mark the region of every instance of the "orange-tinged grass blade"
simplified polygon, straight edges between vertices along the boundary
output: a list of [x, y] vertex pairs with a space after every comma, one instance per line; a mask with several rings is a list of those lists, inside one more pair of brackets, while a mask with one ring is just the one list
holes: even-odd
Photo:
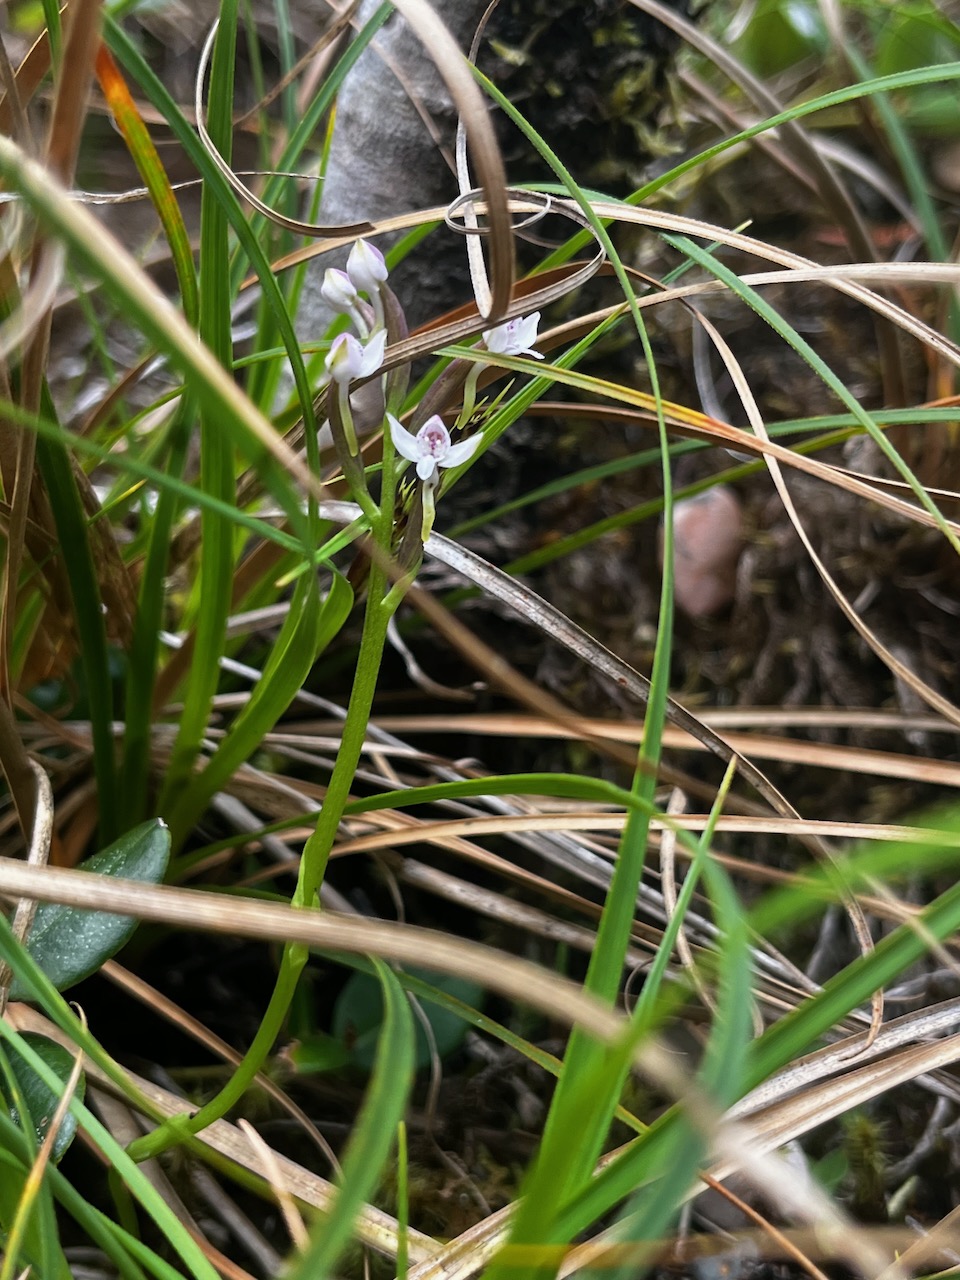
[[189, 238], [180, 208], [165, 170], [144, 122], [119, 68], [106, 46], [101, 44], [95, 63], [96, 76], [114, 119], [153, 203], [171, 249], [180, 289], [184, 313], [191, 324], [196, 323], [199, 307], [199, 298], [196, 274]]

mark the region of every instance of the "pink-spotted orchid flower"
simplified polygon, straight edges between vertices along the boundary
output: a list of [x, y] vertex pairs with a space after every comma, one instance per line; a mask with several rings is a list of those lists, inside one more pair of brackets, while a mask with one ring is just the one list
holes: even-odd
[[421, 490], [422, 514], [421, 538], [425, 543], [432, 532], [435, 516], [435, 499], [439, 478], [439, 469], [457, 466], [472, 457], [483, 439], [479, 432], [453, 445], [449, 432], [438, 414], [431, 416], [414, 435], [407, 431], [393, 415], [388, 413], [387, 418], [391, 438], [398, 453], [404, 458], [415, 464], [418, 477], [423, 482]]
[[475, 452], [481, 442], [482, 436], [478, 433], [466, 440], [453, 444], [449, 432], [439, 415], [433, 415], [423, 424], [415, 435], [407, 431], [393, 415], [387, 414], [390, 432], [395, 449], [400, 455], [415, 464], [418, 477], [427, 485], [435, 485], [438, 478], [438, 468], [450, 468], [467, 461]]

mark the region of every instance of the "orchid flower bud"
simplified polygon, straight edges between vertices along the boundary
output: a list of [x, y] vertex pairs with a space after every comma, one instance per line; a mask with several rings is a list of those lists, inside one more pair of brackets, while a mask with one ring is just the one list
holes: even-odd
[[333, 310], [344, 313], [349, 313], [355, 308], [358, 298], [357, 290], [346, 272], [335, 268], [329, 268], [325, 272], [321, 290], [322, 297]]
[[360, 238], [355, 243], [350, 252], [347, 263], [347, 275], [357, 291], [365, 291], [371, 298], [377, 295], [381, 284], [386, 281], [388, 273], [384, 257], [380, 250]]

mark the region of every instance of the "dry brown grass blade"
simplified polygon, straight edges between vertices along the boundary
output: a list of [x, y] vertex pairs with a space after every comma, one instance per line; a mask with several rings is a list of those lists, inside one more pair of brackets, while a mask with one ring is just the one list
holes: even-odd
[[329, 49], [351, 23], [359, 7], [360, 0], [350, 0], [343, 9], [332, 14], [328, 25], [321, 35], [314, 43], [261, 99], [245, 113], [235, 119], [235, 127], [241, 127], [271, 105], [324, 51]]
[[[186, 1012], [162, 993], [116, 962], [111, 960], [104, 963], [99, 973], [115, 985], [143, 1003], [152, 1013], [161, 1017], [228, 1064], [235, 1066], [240, 1063], [242, 1056], [195, 1018]], [[324, 1137], [302, 1110], [268, 1075], [260, 1073], [255, 1077], [256, 1085], [270, 1097], [296, 1122], [329, 1162], [332, 1168], [339, 1169], [336, 1156]]]
[[301, 235], [352, 238], [369, 234], [374, 230], [373, 224], [367, 221], [352, 224], [332, 225], [312, 224], [288, 216], [271, 208], [262, 201], [242, 182], [228, 162], [221, 155], [207, 131], [203, 95], [206, 72], [219, 26], [218, 18], [212, 26], [201, 51], [195, 82], [195, 110], [197, 131], [210, 159], [227, 182], [237, 193], [263, 216], [277, 225]]
[[[63, 55], [58, 73], [46, 148], [46, 162], [53, 177], [67, 185], [72, 182], [99, 40], [100, 0], [74, 0], [69, 10]], [[0, 672], [9, 699], [8, 658], [28, 517], [40, 523], [53, 535], [53, 524], [43, 519], [48, 514], [43, 503], [33, 500], [36, 437], [33, 432], [4, 424], [0, 450], [5, 460], [4, 488], [10, 499], [10, 517], [5, 552], [4, 592], [0, 614]], [[51, 306], [62, 273], [63, 249], [54, 241], [37, 240], [33, 248], [29, 283], [17, 310], [3, 326], [5, 354], [14, 346], [25, 345], [22, 361], [20, 403], [29, 413], [36, 413], [40, 405], [41, 385], [46, 372]]]
[[47, 31], [45, 27], [21, 62], [16, 72], [17, 94], [17, 104], [5, 91], [0, 101], [0, 133], [21, 137], [16, 125], [18, 112], [27, 106], [42, 83], [50, 67], [50, 49]]
[[[557, 271], [533, 277], [517, 285], [511, 302], [498, 315], [502, 319], [523, 315], [559, 300], [588, 280], [600, 269], [606, 255], [599, 249], [594, 258], [585, 263], [571, 264]], [[488, 323], [473, 305], [449, 313], [455, 319], [421, 328], [403, 342], [388, 348], [383, 367], [388, 369], [434, 351], [442, 345], [474, 338]], [[468, 202], [479, 213], [489, 214], [480, 192], [470, 191], [459, 197], [452, 204], [376, 220], [372, 234], [384, 235], [443, 220], [455, 230], [457, 210]], [[511, 211], [525, 215], [540, 215], [546, 208], [584, 228], [589, 227], [581, 210], [571, 202], [525, 192], [522, 199], [510, 188], [506, 202], [508, 226]], [[350, 237], [338, 236], [290, 253], [272, 263], [274, 271], [287, 270], [339, 247]], [[253, 276], [244, 281], [244, 287], [252, 287], [256, 282]]]
[[796, 1095], [774, 1104], [762, 1111], [749, 1111], [751, 1126], [763, 1133], [764, 1141], [775, 1147], [801, 1136], [829, 1120], [888, 1092], [897, 1086], [953, 1064], [960, 1059], [960, 1033], [929, 1043], [897, 1050], [881, 1061], [857, 1068], [837, 1078], [819, 1082]]
[[[611, 681], [619, 690], [646, 704], [649, 698], [649, 681], [580, 628], [529, 588], [457, 544], [438, 535], [432, 535], [424, 550], [481, 588], [485, 593], [508, 605], [518, 616], [547, 634]], [[774, 810], [784, 816], [796, 819], [800, 816], [760, 770], [719, 735], [701, 723], [673, 699], [669, 697], [665, 714], [671, 724], [691, 735], [727, 765], [735, 760], [739, 772]], [[439, 627], [451, 629], [456, 622], [443, 608], [432, 601], [431, 620]], [[474, 646], [478, 643], [465, 628], [461, 628]]]
[[[167, 1174], [157, 1159], [148, 1159], [139, 1165], [140, 1171], [175, 1216], [181, 1222], [205, 1255], [227, 1280], [254, 1280], [250, 1275], [220, 1252], [208, 1239], [176, 1190]], [[142, 1136], [144, 1129], [135, 1111], [122, 1099], [100, 1087], [92, 1086], [87, 1090], [87, 1099], [99, 1115], [101, 1121], [119, 1144], [125, 1147]], [[100, 1161], [109, 1167], [104, 1155], [81, 1130], [80, 1136]], [[274, 1262], [278, 1263], [280, 1259], [274, 1256]], [[61, 1039], [60, 1043], [70, 1044]]]
[[[82, 871], [30, 866], [0, 858], [0, 894], [10, 897], [27, 897], [178, 925], [185, 928], [266, 940], [294, 942], [328, 951], [367, 955], [476, 980], [480, 976], [486, 988], [527, 1007], [534, 1007], [566, 1026], [577, 1025], [603, 1043], [614, 1043], [628, 1028], [626, 1019], [567, 979], [530, 962], [458, 936], [443, 935], [432, 930], [368, 918], [343, 917], [332, 912], [234, 898], [226, 902], [220, 894], [97, 876]], [[715, 1107], [680, 1068], [675, 1055], [650, 1038], [632, 1052], [634, 1068], [669, 1097], [681, 1099], [691, 1121], [720, 1155], [730, 1147], [733, 1137], [723, 1132]]]
[[[73, 1062], [52, 1117], [43, 1117], [48, 1123], [46, 1132], [23, 1186], [13, 1220], [5, 1232], [6, 1242], [11, 1245], [22, 1213], [30, 1214], [32, 1203], [39, 1194], [47, 1169], [53, 1157], [57, 1137], [81, 1081], [84, 1054], [74, 1046], [70, 1046]], [[86, 1023], [81, 1010], [80, 1017], [86, 1031]]]
[[[481, 974], [487, 987], [523, 1004], [534, 1006], [569, 1025], [576, 1023], [605, 1043], [615, 1041], [626, 1029], [626, 1019], [556, 974], [462, 938], [439, 935], [428, 930], [367, 919], [345, 919], [328, 912], [233, 899], [226, 904], [219, 894], [181, 890], [51, 868], [32, 868], [0, 858], [0, 892], [134, 916], [249, 937], [283, 939], [317, 947], [356, 954], [377, 954], [395, 961], [475, 978]], [[777, 1181], [762, 1148], [767, 1135], [752, 1137], [740, 1124], [727, 1130], [709, 1100], [693, 1086], [671, 1053], [649, 1040], [634, 1051], [632, 1060], [639, 1071], [670, 1096], [682, 1099], [687, 1117], [703, 1134], [724, 1165], [737, 1168], [742, 1160], [750, 1160], [745, 1172], [751, 1181]], [[223, 1151], [219, 1136], [232, 1128], [221, 1121], [204, 1131], [203, 1140]], [[303, 1172], [280, 1162], [291, 1190], [299, 1196]], [[231, 1154], [247, 1162], [230, 1137]], [[24, 1026], [23, 1006], [18, 1006], [16, 1025]], [[797, 1204], [794, 1192], [781, 1189], [791, 1205]], [[174, 1110], [180, 1113], [187, 1105], [177, 1098]], [[144, 1091], [153, 1099], [157, 1091], [147, 1086]]]
[[[676, 859], [677, 835], [676, 830], [664, 825], [660, 842], [660, 859], [661, 885], [666, 913], [671, 918], [677, 909]], [[715, 1015], [717, 1006], [696, 964], [685, 926], [681, 921], [676, 934], [676, 951], [681, 963], [705, 1008]], [[671, 795], [666, 810], [667, 816], [674, 819], [681, 817], [686, 806], [686, 798], [676, 789]]]
[[[426, 929], [363, 918], [342, 917], [328, 911], [297, 909], [270, 903], [224, 899], [220, 894], [144, 884], [58, 868], [29, 866], [0, 857], [0, 893], [9, 898], [34, 897], [42, 901], [59, 901], [85, 909], [104, 910], [188, 928], [272, 941], [283, 940], [350, 954], [380, 954], [383, 958], [471, 978], [481, 973], [491, 989], [518, 1002], [534, 1005], [566, 1025], [578, 1022], [591, 1034], [609, 1041], [624, 1029], [623, 1018], [583, 992], [577, 985], [529, 963], [459, 937], [450, 937]], [[643, 1069], [655, 1069], [660, 1056], [651, 1059], [642, 1051]]]
[[[938, 353], [955, 365], [960, 364], [960, 349], [940, 332], [872, 290], [858, 283], [857, 277], [895, 281], [907, 278], [926, 278], [948, 284], [956, 280], [956, 264], [912, 264], [863, 262], [827, 269], [808, 259], [740, 232], [698, 219], [650, 207], [636, 208], [614, 201], [595, 199], [592, 206], [599, 217], [716, 242], [786, 268], [805, 271], [860, 302], [920, 340], [934, 346]], [[403, 230], [449, 217], [450, 209], [438, 207], [377, 221], [377, 234]], [[710, 281], [679, 287], [639, 300], [640, 307], [657, 305], [665, 299], [727, 290], [721, 282]], [[341, 240], [330, 240], [293, 252], [273, 264], [277, 271], [287, 269], [338, 246]], [[544, 196], [513, 191], [508, 202], [509, 212], [531, 215], [543, 207]], [[582, 212], [567, 199], [551, 197], [551, 211], [582, 222]], [[516, 306], [511, 315], [543, 305], [538, 294], [528, 295], [525, 307]], [[441, 331], [438, 336], [447, 343], [465, 334]], [[424, 354], [429, 348], [421, 347], [412, 354]], [[471, 193], [479, 213], [483, 208]], [[404, 348], [403, 358], [411, 358]]]
[[703, 1173], [702, 1180], [705, 1186], [725, 1198], [738, 1212], [751, 1221], [767, 1236], [773, 1245], [781, 1251], [783, 1257], [791, 1259], [811, 1276], [813, 1280], [829, 1280], [825, 1273], [817, 1266], [809, 1255], [811, 1251], [809, 1245], [801, 1244], [792, 1238], [793, 1233], [782, 1231], [761, 1214], [749, 1203], [733, 1193], [726, 1185], [716, 1180], [709, 1175]]
[[10, 121], [5, 130], [29, 148], [32, 144], [32, 133], [30, 121], [25, 110], [16, 76], [10, 62], [5, 43], [0, 39], [0, 83], [2, 90], [0, 97], [0, 118]]
[[[813, 1230], [800, 1236], [805, 1253], [821, 1257], [842, 1259], [858, 1274], [869, 1276], [883, 1273], [887, 1280], [903, 1280], [906, 1270], [893, 1260], [896, 1256], [894, 1240], [853, 1222], [841, 1212], [811, 1178], [803, 1185], [776, 1154], [776, 1144], [765, 1134], [754, 1137], [733, 1127], [724, 1131], [725, 1156], [710, 1172], [706, 1185], [712, 1185], [738, 1171], [782, 1214], [812, 1224]], [[475, 1225], [409, 1272], [406, 1280], [472, 1280], [506, 1243], [514, 1206], [508, 1206]], [[571, 1246], [563, 1258], [556, 1256], [563, 1275], [573, 1274], [582, 1267], [646, 1265], [663, 1251], [657, 1242], [622, 1245], [607, 1233], [583, 1245]], [[699, 1193], [705, 1184], [697, 1183], [688, 1193], [688, 1199]], [[620, 1153], [611, 1151], [601, 1162], [601, 1168]], [[896, 1244], [904, 1238], [898, 1232]]]
[[[782, 503], [806, 550], [846, 616], [853, 622], [869, 644], [871, 636], [840, 592], [815, 551], [797, 514], [782, 474], [776, 462], [768, 458], [767, 465]], [[713, 342], [729, 373], [751, 426], [760, 439], [768, 439], [763, 418], [743, 371], [729, 346], [716, 329], [704, 316], [696, 317]], [[844, 887], [843, 901], [862, 955], [867, 956], [873, 949], [872, 935], [862, 907], [852, 891]], [[884, 1008], [882, 990], [871, 996], [872, 1018], [868, 1046], [879, 1032]], [[845, 885], [846, 879], [830, 849], [820, 841], [817, 851], [831, 867], [839, 884]], [[935, 709], [944, 712], [944, 706], [936, 705]], [[949, 706], [945, 699], [937, 699]]]
[[86, 113], [87, 100], [93, 77], [94, 63], [100, 37], [101, 0], [71, 0], [68, 10], [63, 57], [59, 68], [47, 149], [47, 161], [55, 177], [66, 186], [72, 182]]
[[[47, 774], [39, 764], [28, 759], [26, 764], [30, 774], [31, 801], [28, 821], [32, 827], [27, 856], [27, 864], [38, 867], [45, 866], [49, 862], [54, 820], [54, 805], [52, 789]], [[36, 912], [37, 902], [30, 900], [23, 900], [17, 903], [12, 922], [13, 935], [22, 943], [26, 941]], [[12, 976], [8, 964], [0, 962], [0, 1015], [5, 1005]], [[0, 707], [6, 715], [6, 703], [0, 699]], [[17, 745], [22, 752], [22, 744], [17, 734]], [[15, 726], [9, 730], [16, 735]], [[20, 815], [21, 824], [24, 818]]]
[[322, 498], [322, 488], [306, 466], [278, 435], [269, 422], [243, 394], [231, 377], [208, 351], [197, 343], [196, 337], [180, 313], [142, 270], [137, 262], [118, 240], [102, 227], [88, 210], [70, 199], [69, 193], [53, 179], [46, 169], [32, 161], [10, 139], [0, 138], [0, 152], [5, 166], [15, 171], [28, 196], [36, 199], [53, 197], [57, 202], [58, 215], [76, 237], [85, 241], [103, 262], [110, 264], [110, 272], [123, 276], [128, 292], [135, 294], [139, 305], [152, 313], [154, 321], [180, 353], [180, 360], [194, 372], [202, 374], [205, 383], [229, 402], [238, 420], [255, 440], [309, 492]]
[[254, 1153], [262, 1175], [273, 1191], [288, 1231], [297, 1249], [304, 1250], [309, 1243], [309, 1234], [279, 1164], [277, 1156], [249, 1121], [241, 1117], [238, 1121], [238, 1127], [247, 1138]]
[[[566, 922], [543, 910], [518, 902], [515, 898], [488, 890], [413, 860], [405, 859], [388, 859], [388, 864], [400, 881], [481, 915], [525, 932], [578, 950], [588, 955], [592, 953], [596, 940], [595, 931], [581, 925]], [[630, 946], [625, 955], [624, 965], [628, 968], [644, 967], [648, 964], [653, 948], [646, 952]]]
[[[960, 727], [960, 708], [920, 678], [884, 644], [861, 618], [839, 586], [815, 549], [796, 508], [777, 460], [768, 456], [765, 460], [775, 487], [788, 517], [818, 574], [841, 611], [863, 640], [895, 677], [912, 690], [920, 699], [950, 722]], [[769, 442], [765, 424], [742, 369], [724, 338], [704, 316], [698, 316], [698, 320], [709, 335], [732, 379], [754, 432], [762, 440]]]
[[[901, 1268], [909, 1274], [930, 1273], [943, 1267], [945, 1263], [937, 1263], [937, 1256], [942, 1252], [953, 1251], [951, 1261], [955, 1262], [957, 1249], [960, 1244], [960, 1206], [954, 1208], [924, 1234], [910, 1243], [898, 1255]], [[957, 1266], [949, 1269], [956, 1275]], [[885, 1276], [880, 1280], [888, 1280]]]
[[[960, 787], [960, 763], [864, 748], [832, 745], [793, 738], [728, 731], [723, 740], [740, 755], [879, 777], [900, 778], [954, 788]], [[515, 714], [511, 716], [465, 714], [457, 717], [457, 728], [466, 733], [514, 736], [523, 733], [539, 737], [571, 736], [569, 726], [530, 716]], [[592, 737], [606, 736], [638, 745], [643, 731], [643, 721], [613, 720], [584, 717]], [[384, 727], [403, 732], [450, 732], [449, 719], [426, 716], [387, 716], [377, 719]], [[883, 832], [910, 828], [829, 823], [793, 818], [814, 831], [853, 837], [860, 829], [877, 832], [874, 838], [887, 838]], [[677, 727], [666, 727], [664, 745], [677, 750], [710, 750], [699, 738]], [[714, 723], [722, 727], [726, 717], [704, 714], [703, 724], [707, 726]], [[756, 822], [758, 831], [765, 828], [760, 817], [742, 820], [747, 823]], [[722, 825], [742, 821], [724, 816]], [[790, 826], [784, 814], [785, 830]]]
[[[938, 527], [937, 522], [929, 512], [898, 496], [894, 485], [873, 477], [866, 479], [859, 475], [769, 441], [761, 441], [753, 433], [668, 403], [664, 407], [664, 417], [671, 434], [716, 445], [735, 452], [749, 454], [762, 459], [773, 458], [783, 465], [812, 476], [871, 502], [905, 519], [928, 528]], [[651, 406], [634, 409], [612, 406], [582, 405], [559, 401], [540, 401], [530, 411], [551, 416], [614, 419], [625, 423], [656, 424], [656, 414]], [[955, 536], [960, 536], [960, 522], [944, 518], [947, 529]], [[598, 379], [596, 391], [599, 396], [605, 393]], [[953, 494], [948, 491], [944, 496], [952, 500]], [[936, 496], [933, 490], [928, 490], [929, 496]]]
[[[20, 728], [9, 701], [9, 688], [0, 687], [0, 764], [15, 807], [20, 828], [25, 840], [29, 842], [30, 856], [33, 856], [37, 840], [36, 822], [43, 815], [46, 808], [46, 792], [37, 788], [49, 790], [49, 782], [42, 770], [30, 760], [24, 745]], [[43, 772], [43, 783], [38, 779]]]
[[491, 291], [490, 311], [482, 316], [484, 321], [497, 321], [506, 315], [510, 306], [515, 274], [513, 237], [506, 197], [506, 174], [486, 103], [474, 79], [467, 61], [454, 39], [426, 0], [395, 0], [395, 6], [419, 37], [445, 82], [457, 109], [458, 117], [465, 131], [472, 159], [486, 200], [489, 228]]
[[747, 1118], [780, 1104], [788, 1098], [823, 1082], [838, 1079], [850, 1074], [852, 1061], [858, 1063], [856, 1070], [906, 1047], [914, 1047], [926, 1040], [932, 1040], [956, 1029], [960, 1023], [960, 1000], [955, 998], [887, 1021], [871, 1045], [867, 1045], [867, 1032], [858, 1033], [798, 1059], [756, 1088], [730, 1109], [730, 1116]]

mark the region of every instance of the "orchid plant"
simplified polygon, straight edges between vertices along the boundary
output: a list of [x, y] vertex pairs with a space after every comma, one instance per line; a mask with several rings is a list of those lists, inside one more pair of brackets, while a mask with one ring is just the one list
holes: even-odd
[[[345, 474], [360, 505], [372, 519], [392, 503], [395, 455], [414, 464], [420, 491], [420, 544], [429, 538], [435, 519], [437, 494], [442, 484], [441, 471], [464, 464], [476, 454], [483, 440], [481, 430], [455, 442], [441, 415], [422, 404], [412, 415], [415, 431], [404, 426], [393, 410], [399, 408], [399, 396], [391, 394], [388, 376], [383, 376], [385, 445], [381, 507], [375, 506], [367, 488], [350, 401], [350, 386], [354, 381], [373, 377], [383, 366], [387, 343], [405, 336], [405, 323], [399, 303], [387, 284], [388, 270], [382, 252], [361, 238], [352, 247], [345, 269], [327, 269], [321, 292], [330, 309], [347, 316], [357, 333], [340, 333], [331, 346], [324, 363], [330, 380], [327, 396], [330, 425]], [[516, 317], [483, 332], [479, 354], [544, 357], [534, 349], [541, 313], [536, 312], [526, 317]], [[475, 409], [477, 382], [485, 363], [482, 358], [470, 362], [458, 361], [447, 370], [446, 384], [463, 387], [463, 403], [453, 428], [459, 433], [469, 425]], [[417, 417], [428, 414], [418, 425]]]
[[[485, 332], [472, 360], [453, 360], [409, 415], [408, 426], [400, 421], [408, 374], [406, 366], [384, 371], [386, 349], [406, 338], [407, 328], [402, 308], [388, 284], [387, 264], [379, 250], [361, 239], [352, 247], [345, 270], [327, 270], [321, 292], [332, 310], [347, 317], [354, 331], [341, 333], [331, 345], [325, 361], [328, 379], [325, 395], [331, 433], [343, 473], [368, 522], [372, 544], [370, 554], [359, 556], [354, 585], [365, 572], [367, 599], [361, 648], [364, 656], [341, 735], [341, 746], [316, 828], [304, 848], [295, 901], [305, 904], [313, 903], [361, 755], [380, 662], [391, 619], [419, 565], [424, 542], [430, 537], [445, 472], [475, 457], [483, 441], [482, 429], [467, 432], [473, 421], [478, 376], [485, 365], [484, 354], [542, 358], [534, 349], [540, 313], [510, 320]], [[350, 393], [353, 383], [379, 375], [383, 399], [384, 450], [378, 503], [370, 494], [357, 436]], [[397, 491], [401, 470], [412, 462], [416, 479]], [[462, 404], [450, 429], [443, 420], [462, 391]], [[390, 583], [391, 564], [401, 568], [400, 580]], [[292, 969], [294, 958], [285, 954], [285, 963]]]

